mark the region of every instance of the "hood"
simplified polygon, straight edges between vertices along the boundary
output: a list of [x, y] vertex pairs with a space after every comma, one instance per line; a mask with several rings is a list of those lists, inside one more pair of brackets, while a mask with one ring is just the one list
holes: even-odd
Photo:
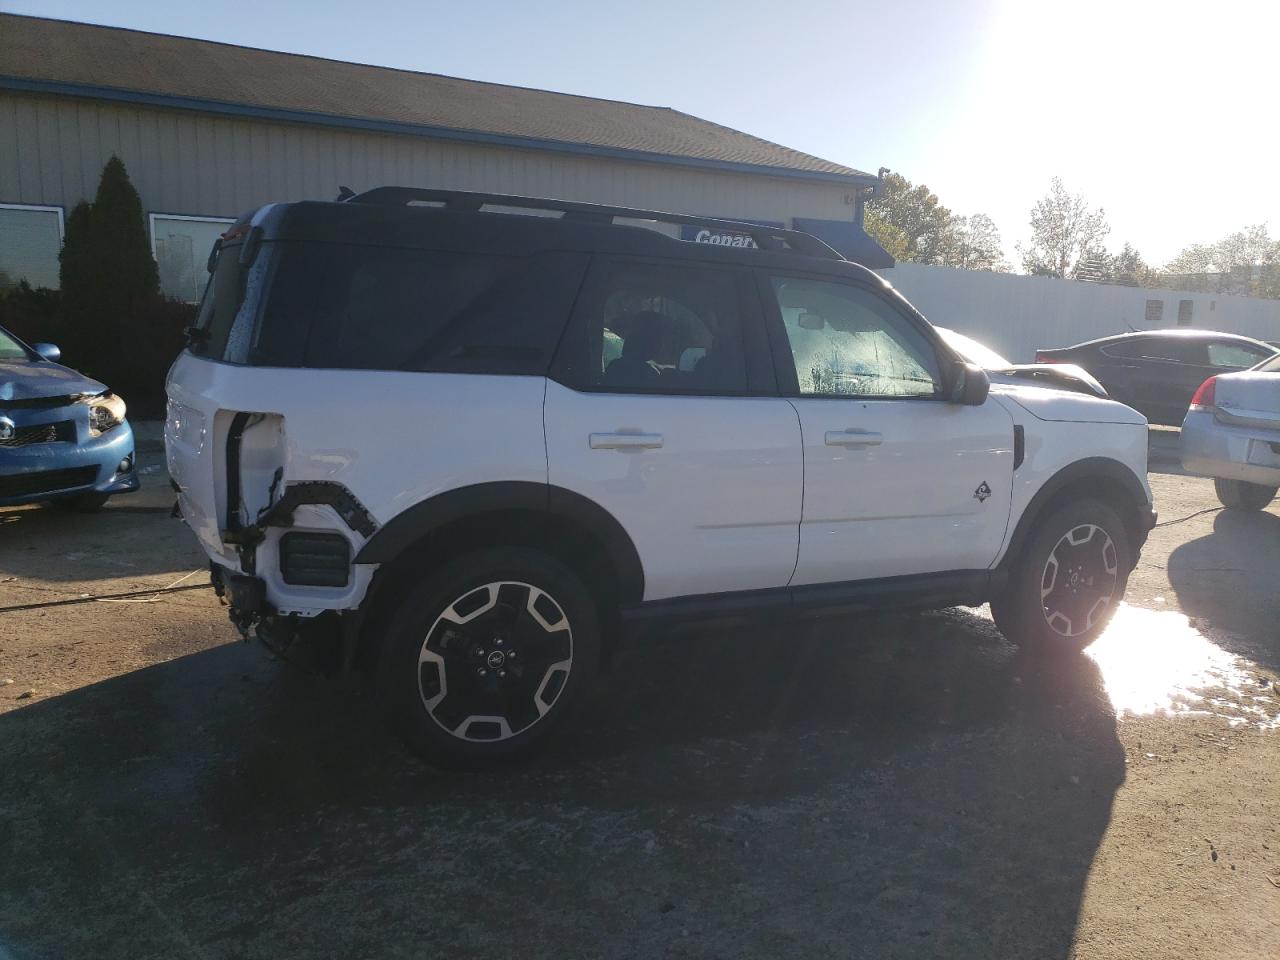
[[1064, 390], [1024, 385], [993, 383], [991, 394], [1013, 401], [1036, 418], [1047, 421], [1131, 424], [1145, 426], [1147, 419], [1135, 410], [1116, 401]]
[[1104, 387], [1090, 374], [1076, 364], [1020, 364], [988, 372], [1001, 378], [1003, 382], [1030, 382], [1041, 386], [1075, 391], [1091, 394], [1105, 399], [1108, 395]]
[[84, 394], [100, 393], [107, 389], [103, 384], [57, 363], [22, 359], [18, 360], [0, 360], [0, 402], [30, 400]]

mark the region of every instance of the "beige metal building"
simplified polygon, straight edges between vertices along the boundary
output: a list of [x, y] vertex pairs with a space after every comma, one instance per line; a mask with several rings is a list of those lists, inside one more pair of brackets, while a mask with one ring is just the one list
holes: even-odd
[[[122, 158], [142, 199], [165, 292], [187, 300], [199, 296], [206, 252], [228, 221], [263, 202], [309, 198], [333, 199], [340, 184], [359, 190], [391, 184], [553, 197], [769, 222], [814, 231], [850, 257], [875, 267], [893, 263], [861, 229], [862, 207], [877, 178], [671, 109], [583, 97], [70, 22], [0, 14], [0, 285], [26, 277], [33, 285], [57, 286], [57, 259], [66, 213], [82, 199], [92, 199], [104, 163], [114, 154]], [[690, 231], [685, 239], [718, 242], [722, 238]]]

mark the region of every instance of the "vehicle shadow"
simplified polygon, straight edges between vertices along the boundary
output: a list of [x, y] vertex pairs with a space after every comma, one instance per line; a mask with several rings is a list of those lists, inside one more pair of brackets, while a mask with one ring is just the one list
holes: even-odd
[[541, 757], [497, 770], [445, 773], [420, 764], [382, 733], [367, 696], [239, 645], [220, 646], [0, 716], [0, 848], [8, 852], [0, 881], [0, 945], [22, 955], [419, 956], [425, 943], [441, 956], [815, 956], [1064, 957], [1069, 955], [1082, 889], [1124, 773], [1123, 753], [1097, 670], [1086, 657], [1041, 669], [1019, 659], [980, 616], [951, 611], [747, 632], [729, 630], [636, 643], [624, 650], [571, 731]]
[[1225, 510], [1214, 516], [1212, 533], [1179, 545], [1169, 556], [1166, 570], [1181, 609], [1191, 618], [1202, 618], [1228, 633], [1215, 641], [1230, 651], [1274, 670], [1280, 670], [1280, 633], [1275, 626], [1280, 620], [1280, 595], [1276, 591], [1277, 573], [1280, 569], [1280, 516], [1270, 512], [1242, 512]]

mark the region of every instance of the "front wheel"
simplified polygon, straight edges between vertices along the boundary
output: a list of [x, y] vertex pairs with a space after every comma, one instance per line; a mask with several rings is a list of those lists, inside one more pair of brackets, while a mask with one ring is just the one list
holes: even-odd
[[1214, 480], [1216, 494], [1223, 506], [1229, 509], [1244, 511], [1259, 511], [1266, 507], [1276, 495], [1278, 488], [1274, 486], [1267, 486], [1241, 481], [1219, 478]]
[[1129, 541], [1123, 524], [1114, 510], [1102, 501], [1083, 499], [1064, 504], [1039, 521], [1027, 547], [1015, 563], [1005, 592], [991, 603], [995, 623], [1008, 639], [1026, 650], [1049, 655], [1078, 653], [1102, 633], [1123, 597], [1131, 567]]
[[579, 577], [555, 559], [532, 549], [490, 549], [467, 555], [426, 575], [393, 619], [380, 669], [381, 683], [394, 727], [418, 753], [430, 761], [451, 765], [496, 761], [529, 749], [556, 730], [577, 705], [595, 673], [599, 658], [599, 619], [594, 602]]

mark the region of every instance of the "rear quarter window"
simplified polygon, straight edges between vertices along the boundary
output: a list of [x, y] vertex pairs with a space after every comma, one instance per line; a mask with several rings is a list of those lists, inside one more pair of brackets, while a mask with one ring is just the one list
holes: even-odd
[[583, 254], [548, 252], [525, 257], [293, 241], [275, 243], [273, 276], [248, 357], [249, 363], [271, 366], [508, 374], [545, 374], [582, 280], [588, 258]]
[[191, 339], [191, 348], [194, 353], [220, 359], [226, 355], [235, 319], [244, 298], [244, 269], [239, 265], [240, 243], [222, 245], [217, 255], [216, 267], [208, 279], [194, 325], [195, 333]]

